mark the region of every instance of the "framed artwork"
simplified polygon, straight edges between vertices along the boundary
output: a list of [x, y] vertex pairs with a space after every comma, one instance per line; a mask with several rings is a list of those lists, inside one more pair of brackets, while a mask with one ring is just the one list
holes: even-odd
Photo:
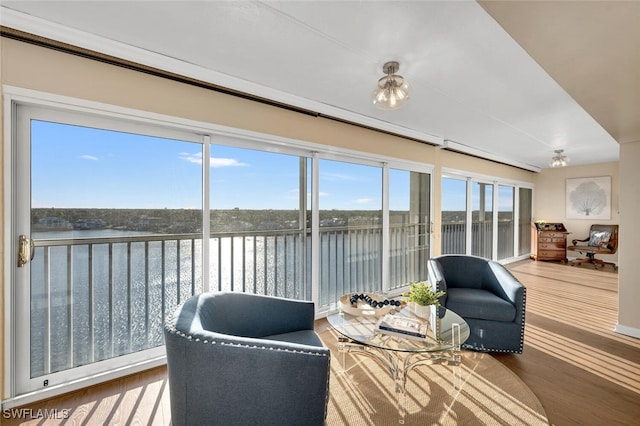
[[611, 176], [601, 176], [603, 177], [571, 178], [566, 180], [566, 219], [611, 220]]

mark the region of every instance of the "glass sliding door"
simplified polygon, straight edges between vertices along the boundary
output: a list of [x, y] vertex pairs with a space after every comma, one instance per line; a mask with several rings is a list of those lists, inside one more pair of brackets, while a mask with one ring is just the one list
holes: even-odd
[[240, 291], [306, 300], [311, 300], [311, 289], [306, 270], [308, 251], [307, 243], [308, 233], [305, 208], [301, 203], [305, 200], [307, 159], [297, 156], [222, 145], [211, 145], [210, 222], [210, 289], [220, 291]]
[[320, 305], [334, 304], [342, 294], [352, 291], [377, 292], [382, 291], [382, 167], [378, 167], [321, 159], [319, 163], [319, 281]]
[[163, 326], [166, 316], [190, 296], [206, 291], [237, 291], [316, 301], [318, 312], [332, 307], [344, 292], [397, 292], [408, 283], [425, 279], [431, 239], [431, 176], [421, 164], [354, 156], [352, 152], [312, 152], [304, 142], [259, 140], [234, 131], [188, 131], [188, 122], [170, 128], [170, 122], [133, 111], [126, 120], [106, 106], [103, 114], [78, 104], [75, 108], [24, 105], [13, 99], [12, 136], [8, 172], [12, 199], [9, 241], [22, 242], [9, 248], [11, 258], [26, 257], [25, 263], [13, 263], [6, 285], [14, 302], [5, 314], [11, 328], [11, 398], [50, 387], [52, 394], [75, 383], [89, 383], [163, 363]]
[[519, 194], [518, 201], [519, 205], [518, 214], [518, 255], [521, 256], [526, 255], [531, 253], [531, 233], [532, 211], [532, 189], [528, 188], [519, 188]]
[[467, 181], [463, 179], [443, 178], [442, 183], [441, 212], [442, 210], [441, 229], [441, 254], [466, 254], [467, 216]]
[[493, 229], [494, 225], [493, 218], [493, 197], [494, 185], [489, 183], [475, 182], [472, 183], [472, 250], [471, 254], [474, 255], [492, 259], [493, 247]]
[[145, 351], [161, 348], [164, 343], [162, 327], [166, 315], [189, 296], [203, 290], [202, 273], [202, 170], [188, 161], [183, 152], [202, 156], [202, 144], [192, 142], [202, 137], [155, 127], [135, 126], [115, 120], [29, 107], [18, 107], [17, 162], [21, 167], [16, 183], [18, 195], [15, 231], [32, 241], [32, 260], [17, 269], [17, 280], [27, 282], [16, 286], [16, 309], [20, 330], [16, 334], [16, 391], [22, 393], [85, 377], [149, 358]]
[[499, 179], [487, 182], [472, 176], [460, 176], [453, 174], [442, 177], [442, 196], [441, 209], [442, 213], [441, 254], [469, 254], [496, 260], [503, 261], [525, 255], [530, 252], [530, 223], [532, 215], [532, 199], [533, 189], [519, 186], [519, 184], [501, 183]]
[[389, 288], [396, 289], [415, 281], [421, 281], [427, 278], [426, 267], [430, 252], [430, 174], [415, 172], [405, 170], [389, 169]]
[[515, 208], [514, 187], [502, 185], [498, 185], [498, 244], [498, 260], [510, 258], [514, 256], [514, 245], [515, 241], [514, 236], [514, 220]]

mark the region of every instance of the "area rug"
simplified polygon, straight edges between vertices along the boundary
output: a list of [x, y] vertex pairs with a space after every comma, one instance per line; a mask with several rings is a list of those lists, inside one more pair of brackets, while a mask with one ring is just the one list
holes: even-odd
[[[463, 350], [461, 364], [454, 379], [454, 366], [443, 364], [415, 366], [407, 375], [406, 393], [403, 402], [406, 413], [404, 417], [405, 425], [549, 425], [544, 409], [537, 398], [515, 374], [488, 354]], [[332, 353], [330, 387], [330, 399], [328, 407], [327, 425], [371, 426], [398, 425], [400, 420], [393, 378], [387, 369], [371, 358], [357, 354], [340, 354], [337, 349], [337, 333], [329, 328], [319, 335]]]

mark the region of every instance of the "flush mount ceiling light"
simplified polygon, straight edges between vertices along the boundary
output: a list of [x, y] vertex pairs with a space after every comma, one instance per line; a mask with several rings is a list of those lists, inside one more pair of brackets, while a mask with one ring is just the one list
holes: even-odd
[[563, 167], [567, 166], [569, 162], [569, 158], [562, 154], [564, 150], [561, 149], [553, 151], [557, 154], [550, 160], [549, 165], [551, 167]]
[[399, 63], [391, 61], [384, 64], [383, 71], [386, 76], [379, 79], [377, 87], [373, 94], [373, 104], [380, 109], [389, 110], [400, 108], [409, 98], [409, 88], [406, 79], [399, 75], [394, 74], [399, 70]]

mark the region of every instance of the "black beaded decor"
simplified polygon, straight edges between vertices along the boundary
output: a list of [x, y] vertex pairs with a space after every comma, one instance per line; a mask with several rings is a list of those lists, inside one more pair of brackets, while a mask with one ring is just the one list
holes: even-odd
[[389, 305], [397, 307], [401, 306], [401, 302], [397, 300], [390, 299], [378, 300], [373, 299], [370, 295], [361, 293], [355, 293], [350, 296], [350, 302], [352, 307], [356, 307], [359, 300], [365, 302], [373, 308], [381, 308], [385, 306]]

